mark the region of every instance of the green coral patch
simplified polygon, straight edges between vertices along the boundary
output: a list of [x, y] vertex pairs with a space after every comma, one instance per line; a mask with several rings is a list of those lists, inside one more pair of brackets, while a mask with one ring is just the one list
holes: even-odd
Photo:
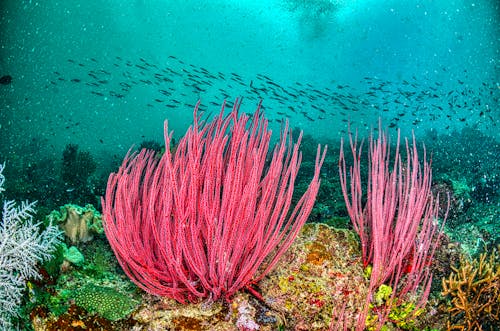
[[77, 291], [75, 298], [75, 303], [86, 310], [91, 313], [95, 313], [109, 320], [114, 321], [122, 319], [129, 315], [134, 310], [138, 304], [138, 302], [126, 295], [121, 293], [114, 289], [109, 287], [95, 286], [88, 285]]

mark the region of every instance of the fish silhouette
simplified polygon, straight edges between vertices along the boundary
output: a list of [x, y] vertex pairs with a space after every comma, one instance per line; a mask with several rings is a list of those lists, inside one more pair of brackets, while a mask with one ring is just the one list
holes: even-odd
[[11, 83], [12, 81], [12, 76], [8, 75], [5, 75], [0, 78], [0, 84], [5, 85], [7, 85]]

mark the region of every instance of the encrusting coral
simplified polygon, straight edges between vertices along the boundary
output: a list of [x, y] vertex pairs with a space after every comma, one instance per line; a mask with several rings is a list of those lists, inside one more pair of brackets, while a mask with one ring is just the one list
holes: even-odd
[[442, 280], [443, 290], [442, 294], [451, 297], [451, 301], [448, 310], [451, 314], [454, 323], [448, 323], [448, 330], [485, 330], [489, 329], [493, 330], [493, 325], [497, 325], [500, 317], [500, 266], [497, 249], [489, 254], [485, 253], [481, 254], [478, 259], [472, 260], [464, 259], [458, 269], [452, 267], [453, 271], [448, 278]]

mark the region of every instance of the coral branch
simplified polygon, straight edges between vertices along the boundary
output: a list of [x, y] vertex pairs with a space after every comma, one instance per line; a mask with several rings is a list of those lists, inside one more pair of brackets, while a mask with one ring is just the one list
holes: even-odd
[[224, 106], [212, 122], [198, 122], [197, 105], [194, 111], [194, 122], [178, 145], [174, 155], [171, 151], [171, 135], [165, 122], [165, 152], [161, 157], [150, 151], [143, 150], [137, 154], [128, 155], [117, 173], [110, 175], [105, 197], [102, 201], [105, 233], [124, 271], [138, 286], [153, 294], [170, 297], [182, 302], [210, 297], [213, 301], [222, 298], [229, 299], [236, 291], [262, 279], [275, 265], [280, 257], [291, 244], [310, 213], [319, 187], [319, 172], [325, 156], [318, 147], [314, 176], [309, 187], [295, 207], [291, 209], [294, 184], [301, 161], [299, 147], [302, 135], [293, 143], [286, 123], [279, 143], [273, 150], [271, 160], [267, 161], [271, 133], [267, 128], [269, 122], [260, 114], [260, 104], [250, 121], [246, 114], [238, 115], [239, 103], [237, 99], [231, 112], [224, 117]]
[[481, 254], [479, 258], [474, 260], [463, 259], [459, 269], [452, 267], [453, 271], [448, 278], [442, 280], [443, 291], [442, 294], [451, 298], [451, 303], [448, 310], [451, 314], [452, 318], [456, 320], [453, 324], [448, 323], [448, 330], [458, 329], [475, 330], [483, 330], [488, 324], [497, 325], [500, 320], [500, 264], [498, 261], [498, 249], [489, 254], [485, 253]]
[[[381, 285], [388, 283], [394, 290], [390, 302], [397, 302], [393, 299], [403, 300], [410, 294], [416, 294], [418, 290], [422, 291], [417, 308], [425, 304], [429, 294], [432, 276], [429, 267], [442, 230], [437, 224], [437, 220], [439, 208], [438, 199], [433, 197], [431, 191], [431, 168], [425, 157], [425, 148], [423, 158], [423, 165], [420, 165], [414, 136], [412, 148], [406, 140], [406, 163], [402, 160], [399, 149], [400, 145], [399, 131], [393, 161], [391, 159], [389, 142], [386, 134], [379, 127], [379, 137], [375, 140], [371, 136], [369, 143], [369, 155], [368, 178], [366, 189], [366, 202], [363, 207], [363, 188], [361, 176], [361, 158], [362, 148], [358, 146], [357, 139], [350, 135], [350, 145], [353, 157], [353, 165], [349, 168], [350, 185], [348, 189], [346, 160], [342, 144], [339, 162], [340, 181], [348, 212], [354, 227], [361, 239], [363, 261], [365, 266], [371, 265], [370, 293], [375, 293]], [[379, 313], [378, 322], [380, 327], [388, 317], [389, 307]], [[362, 329], [368, 312], [366, 307], [365, 313], [360, 316], [358, 330]], [[369, 295], [367, 299], [367, 308], [371, 299]]]

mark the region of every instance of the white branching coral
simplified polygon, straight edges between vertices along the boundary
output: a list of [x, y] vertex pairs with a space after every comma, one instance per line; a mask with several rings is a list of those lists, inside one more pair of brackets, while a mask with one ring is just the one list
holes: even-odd
[[[0, 224], [0, 330], [7, 330], [12, 327], [11, 318], [17, 314], [26, 285], [26, 280], [41, 278], [37, 270], [37, 264], [50, 258], [60, 240], [60, 232], [57, 226], [50, 225], [40, 232], [40, 223], [33, 222], [33, 217], [35, 202], [23, 202], [19, 205], [14, 201], [3, 201], [2, 220]], [[4, 191], [3, 185], [5, 181], [3, 173], [5, 164], [0, 164], [0, 193]]]

